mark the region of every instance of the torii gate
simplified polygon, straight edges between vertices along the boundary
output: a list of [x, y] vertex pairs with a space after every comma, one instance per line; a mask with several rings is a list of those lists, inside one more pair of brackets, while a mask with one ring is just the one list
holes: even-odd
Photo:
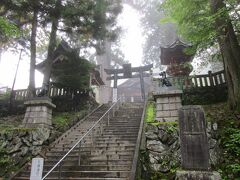
[[[123, 64], [123, 68], [121, 69], [104, 69], [107, 74], [111, 76], [107, 77], [107, 80], [114, 80], [113, 94], [112, 97], [113, 98], [112, 101], [115, 102], [117, 101], [117, 81], [118, 79], [135, 78], [140, 78], [141, 90], [142, 99], [144, 100], [145, 98], [144, 81], [144, 77], [150, 77], [150, 74], [148, 73], [143, 73], [146, 71], [150, 71], [153, 66], [153, 64], [144, 66], [136, 67], [131, 67], [131, 64]], [[134, 72], [138, 72], [138, 74], [131, 74]], [[118, 74], [123, 74], [123, 76], [118, 76]]]

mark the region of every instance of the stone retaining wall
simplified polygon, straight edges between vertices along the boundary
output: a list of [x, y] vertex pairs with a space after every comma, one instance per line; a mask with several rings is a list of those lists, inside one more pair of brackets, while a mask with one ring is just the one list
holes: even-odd
[[[18, 167], [20, 167], [27, 162], [28, 162], [30, 157], [38, 155], [41, 151], [44, 144], [49, 137], [51, 131], [47, 128], [28, 129], [26, 128], [17, 128], [15, 129], [11, 129], [10, 131], [0, 132], [0, 149], [4, 150], [5, 151], [5, 155], [11, 157], [9, 164], [6, 161], [6, 166], [9, 165], [9, 168], [5, 167], [4, 169], [6, 170]], [[0, 176], [6, 175], [4, 174], [9, 172], [1, 172], [0, 170]]]
[[[177, 123], [168, 122], [162, 123], [156, 126], [149, 124], [145, 124], [145, 138], [143, 141], [145, 145], [141, 151], [141, 155], [140, 159], [141, 165], [141, 169], [142, 175], [140, 172], [139, 176], [143, 179], [165, 179], [172, 180], [176, 178], [176, 170], [181, 169], [181, 159], [180, 146], [178, 125]], [[217, 128], [217, 124], [215, 122], [214, 124], [208, 123], [207, 132], [210, 156], [210, 164], [213, 169], [220, 159], [220, 152], [219, 143], [216, 137]]]

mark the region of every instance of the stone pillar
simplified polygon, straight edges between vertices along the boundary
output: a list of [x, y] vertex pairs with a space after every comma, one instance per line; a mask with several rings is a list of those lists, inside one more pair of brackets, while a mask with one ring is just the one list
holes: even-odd
[[172, 88], [162, 88], [157, 91], [153, 92], [153, 96], [156, 102], [156, 120], [162, 122], [171, 122], [178, 121], [178, 109], [182, 107], [181, 100], [182, 91]]
[[23, 104], [25, 104], [27, 108], [26, 109], [25, 116], [23, 122], [23, 126], [27, 128], [46, 128], [50, 129], [52, 125], [52, 109], [56, 107], [51, 101], [52, 100], [46, 97], [42, 97], [40, 98], [35, 98], [28, 100]]
[[113, 103], [117, 102], [118, 97], [117, 92], [117, 88], [113, 88], [113, 94], [112, 92], [113, 97], [112, 95], [112, 101]]
[[209, 150], [207, 138], [206, 128], [206, 124], [203, 109], [199, 106], [183, 106], [179, 111], [179, 120], [180, 140], [181, 156], [182, 166], [183, 170], [177, 171], [176, 178], [178, 180], [217, 180], [221, 179], [219, 173], [210, 171], [209, 158]]
[[112, 93], [112, 88], [108, 86], [102, 85], [104, 86], [100, 86], [99, 89], [99, 103], [103, 104], [107, 104], [110, 100], [111, 102], [110, 96]]

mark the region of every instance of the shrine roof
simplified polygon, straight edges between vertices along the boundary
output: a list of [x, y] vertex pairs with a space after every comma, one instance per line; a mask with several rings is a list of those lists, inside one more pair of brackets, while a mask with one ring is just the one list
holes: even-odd
[[[63, 55], [67, 52], [70, 53], [72, 52], [73, 54], [75, 50], [70, 47], [63, 39], [59, 45], [58, 45], [53, 54], [53, 58], [51, 60], [53, 64], [60, 61], [63, 61], [65, 57], [65, 55]], [[47, 60], [44, 60], [44, 61], [36, 65], [36, 69], [41, 72], [44, 73], [46, 64], [47, 62]]]
[[[91, 63], [85, 59], [81, 59], [78, 54], [77, 50], [72, 48], [68, 45], [68, 43], [63, 40], [62, 40], [60, 44], [58, 45], [53, 54], [53, 58], [51, 60], [53, 67], [52, 67], [54, 70], [56, 64], [63, 62], [61, 61], [65, 61], [69, 58], [68, 55], [71, 54], [75, 57], [80, 58], [80, 59], [89, 62], [87, 63]], [[96, 66], [96, 68], [93, 68], [91, 72], [92, 80], [91, 78], [92, 84], [92, 85], [101, 86], [99, 85], [104, 85], [104, 83], [100, 75], [99, 71]], [[42, 73], [44, 74], [47, 64], [47, 60], [44, 60], [44, 61], [36, 65], [36, 69]], [[56, 75], [55, 75], [52, 73], [51, 77], [53, 81], [56, 79]]]
[[185, 53], [184, 50], [189, 47], [191, 47], [191, 45], [181, 42], [183, 41], [177, 40], [174, 43], [167, 47], [160, 47], [161, 49], [161, 53], [160, 58], [162, 66], [163, 65], [168, 65], [174, 63], [180, 63], [189, 62], [193, 59], [194, 55], [195, 54], [190, 54], [190, 55]]

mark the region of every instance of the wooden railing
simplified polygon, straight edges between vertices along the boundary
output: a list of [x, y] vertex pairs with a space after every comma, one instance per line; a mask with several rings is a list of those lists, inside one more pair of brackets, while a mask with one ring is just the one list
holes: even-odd
[[[50, 88], [49, 93], [49, 97], [66, 96], [72, 96], [72, 97], [77, 94], [87, 94], [88, 92], [88, 90], [74, 90], [67, 88], [58, 88], [53, 86], [53, 87]], [[17, 100], [23, 100], [28, 98], [28, 90], [26, 89], [22, 89], [18, 90], [14, 90], [14, 99]], [[43, 89], [41, 88], [36, 88], [36, 95], [40, 94], [41, 90]]]
[[[224, 84], [226, 83], [226, 78], [224, 70], [220, 71], [215, 73], [213, 73], [210, 71], [207, 73], [209, 74], [197, 75], [185, 77], [168, 77], [167, 79], [171, 82], [172, 86], [174, 86], [180, 89], [198, 88], [203, 87], [212, 87]], [[160, 87], [161, 86], [161, 82], [159, 82]]]

